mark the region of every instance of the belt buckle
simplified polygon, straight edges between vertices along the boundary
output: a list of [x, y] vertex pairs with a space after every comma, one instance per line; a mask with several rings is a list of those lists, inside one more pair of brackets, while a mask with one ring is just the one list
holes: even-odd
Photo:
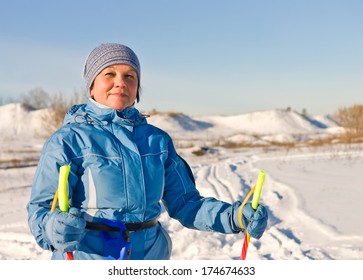
[[120, 234], [116, 237], [111, 236], [108, 232], [102, 232], [102, 235], [105, 241], [104, 251], [104, 255], [105, 259], [110, 260], [126, 260], [130, 258], [131, 254], [131, 244], [128, 230], [123, 222], [116, 221], [112, 220], [104, 220], [103, 223], [111, 227], [118, 228], [120, 229]]

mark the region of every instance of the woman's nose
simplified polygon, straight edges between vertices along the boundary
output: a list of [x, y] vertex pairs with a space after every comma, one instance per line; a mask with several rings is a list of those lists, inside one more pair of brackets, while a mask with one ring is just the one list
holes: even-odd
[[125, 85], [125, 82], [122, 76], [118, 75], [116, 75], [114, 81], [115, 86], [122, 87], [126, 86]]

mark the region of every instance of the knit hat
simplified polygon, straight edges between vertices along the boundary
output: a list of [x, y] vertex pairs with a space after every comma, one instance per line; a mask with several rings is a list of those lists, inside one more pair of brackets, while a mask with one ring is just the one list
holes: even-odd
[[83, 77], [85, 80], [88, 93], [90, 93], [90, 88], [94, 80], [99, 73], [104, 69], [109, 66], [116, 64], [126, 64], [132, 66], [136, 70], [138, 77], [139, 83], [140, 85], [140, 66], [139, 61], [135, 53], [128, 47], [124, 45], [115, 43], [105, 43], [107, 44], [102, 44], [91, 51], [86, 60], [83, 71]]

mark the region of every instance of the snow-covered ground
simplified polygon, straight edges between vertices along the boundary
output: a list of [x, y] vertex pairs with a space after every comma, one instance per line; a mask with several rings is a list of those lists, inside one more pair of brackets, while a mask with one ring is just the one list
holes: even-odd
[[[267, 174], [260, 201], [267, 206], [270, 218], [267, 231], [259, 241], [251, 239], [247, 259], [295, 260], [306, 259], [331, 260], [359, 260], [363, 259], [363, 221], [361, 217], [363, 210], [363, 187], [361, 182], [363, 166], [363, 145], [329, 145], [321, 147], [303, 147], [291, 149], [273, 146], [232, 149], [223, 148], [211, 145], [232, 140], [236, 143], [265, 144], [272, 141], [300, 142], [304, 140], [325, 138], [343, 130], [328, 117], [306, 118], [292, 111], [278, 110], [272, 110], [236, 116], [219, 116], [194, 118], [180, 114], [161, 114], [150, 116], [149, 122], [157, 125], [170, 132], [180, 153], [191, 165], [200, 192], [206, 196], [212, 196], [230, 202], [242, 200], [256, 181], [260, 170], [265, 170]], [[29, 231], [25, 206], [29, 198], [32, 180], [43, 141], [39, 136], [39, 129], [46, 125], [40, 111], [27, 111], [18, 104], [9, 104], [0, 107], [0, 179], [2, 183], [0, 187], [0, 259], [50, 259], [50, 253], [42, 250], [38, 247]], [[186, 229], [163, 213], [160, 221], [169, 232], [173, 241], [173, 260], [200, 259], [211, 259], [230, 260], [239, 258], [243, 242], [243, 235], [225, 235], [216, 233], [202, 232]], [[192, 152], [201, 147], [208, 147], [206, 155], [196, 156]]]

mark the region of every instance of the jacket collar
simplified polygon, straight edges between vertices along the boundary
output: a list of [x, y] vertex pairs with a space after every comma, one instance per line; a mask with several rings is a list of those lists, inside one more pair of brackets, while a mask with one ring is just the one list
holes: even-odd
[[122, 110], [116, 110], [101, 104], [90, 98], [87, 100], [87, 104], [76, 105], [71, 108], [68, 112], [65, 117], [64, 123], [78, 123], [83, 122], [96, 123], [102, 125], [113, 123], [125, 126], [135, 126], [147, 123], [146, 118], [147, 116], [142, 114], [133, 106], [128, 107]]

